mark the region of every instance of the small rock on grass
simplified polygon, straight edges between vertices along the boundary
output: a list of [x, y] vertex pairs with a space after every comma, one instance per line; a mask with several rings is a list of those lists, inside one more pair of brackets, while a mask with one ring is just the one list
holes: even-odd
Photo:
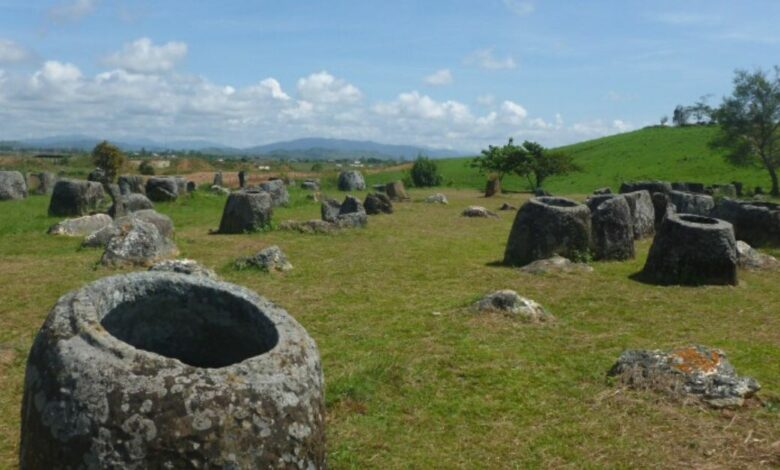
[[574, 262], [564, 257], [556, 255], [550, 258], [535, 261], [518, 269], [522, 272], [533, 274], [570, 273], [588, 273], [593, 271], [592, 267], [584, 263]]
[[536, 302], [530, 299], [520, 296], [514, 290], [499, 290], [488, 295], [472, 305], [472, 309], [477, 312], [500, 312], [512, 317], [516, 317], [525, 321], [534, 323], [551, 321], [555, 319], [546, 309]]
[[172, 260], [164, 260], [156, 263], [149, 268], [149, 271], [161, 271], [172, 272], [197, 276], [213, 279], [218, 279], [218, 277], [214, 271], [201, 265], [194, 260], [188, 259], [174, 259]]
[[293, 266], [288, 260], [286, 256], [278, 246], [272, 245], [251, 256], [239, 258], [235, 263], [236, 269], [244, 269], [252, 267], [268, 272], [278, 271], [279, 272], [284, 272], [292, 270]]
[[483, 207], [479, 206], [469, 206], [462, 212], [462, 216], [467, 217], [493, 218], [497, 218], [498, 216], [495, 212], [490, 211]]

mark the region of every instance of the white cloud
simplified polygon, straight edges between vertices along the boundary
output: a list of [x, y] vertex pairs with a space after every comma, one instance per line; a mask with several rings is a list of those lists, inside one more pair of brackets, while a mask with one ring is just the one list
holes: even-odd
[[307, 77], [299, 79], [297, 85], [299, 94], [303, 100], [313, 103], [333, 104], [342, 103], [353, 103], [361, 99], [361, 93], [359, 89], [353, 85], [341, 79], [337, 79], [326, 71], [322, 71], [317, 73], [312, 74]]
[[530, 14], [534, 12], [535, 8], [534, 3], [530, 1], [518, 0], [503, 0], [504, 5], [512, 12], [519, 16], [525, 16]]
[[48, 9], [48, 17], [55, 22], [72, 22], [77, 21], [90, 14], [95, 10], [98, 0], [72, 0], [56, 5]]
[[488, 70], [511, 69], [517, 68], [514, 60], [510, 55], [502, 59], [495, 57], [493, 48], [487, 48], [474, 51], [465, 58], [464, 62], [468, 65], [474, 65]]
[[283, 91], [280, 83], [275, 78], [266, 78], [257, 84], [249, 87], [248, 92], [255, 94], [258, 96], [269, 96], [277, 100], [285, 101], [290, 100], [290, 97]]
[[13, 41], [5, 39], [0, 39], [0, 63], [19, 62], [28, 59], [30, 54], [26, 49]]
[[428, 85], [436, 86], [449, 84], [453, 82], [453, 77], [451, 71], [448, 69], [440, 69], [432, 74], [425, 77], [424, 80]]
[[41, 69], [34, 73], [32, 80], [34, 85], [59, 85], [77, 83], [82, 77], [82, 73], [75, 65], [68, 63], [63, 63], [56, 61], [46, 61]]
[[527, 117], [528, 114], [526, 109], [519, 104], [512, 101], [507, 100], [502, 103], [501, 108], [502, 112], [510, 122], [514, 123], [518, 123]]
[[442, 102], [435, 101], [430, 97], [426, 95], [422, 95], [416, 91], [400, 93], [395, 101], [388, 103], [379, 103], [373, 108], [379, 115], [391, 116], [410, 117], [426, 119], [431, 119], [450, 120], [456, 122], [464, 122], [472, 119], [471, 113], [467, 105], [459, 102], [450, 100]]
[[186, 56], [188, 48], [186, 43], [173, 41], [158, 46], [153, 44], [151, 39], [144, 37], [131, 43], [125, 44], [122, 50], [112, 54], [105, 58], [104, 63], [109, 66], [116, 67], [132, 72], [141, 73], [157, 73], [172, 70], [176, 64]]

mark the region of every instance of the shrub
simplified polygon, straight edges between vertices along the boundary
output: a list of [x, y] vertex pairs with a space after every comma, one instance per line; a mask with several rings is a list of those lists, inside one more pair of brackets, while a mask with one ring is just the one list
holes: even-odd
[[418, 156], [411, 169], [410, 175], [414, 187], [426, 187], [437, 186], [441, 184], [442, 178], [438, 173], [438, 169], [436, 163], [426, 157]]
[[155, 173], [155, 168], [149, 161], [145, 160], [139, 165], [139, 170], [142, 175], [154, 175]]
[[91, 154], [92, 161], [96, 166], [104, 171], [106, 178], [109, 182], [115, 181], [117, 174], [124, 164], [126, 158], [119, 148], [106, 141], [103, 141], [96, 145]]

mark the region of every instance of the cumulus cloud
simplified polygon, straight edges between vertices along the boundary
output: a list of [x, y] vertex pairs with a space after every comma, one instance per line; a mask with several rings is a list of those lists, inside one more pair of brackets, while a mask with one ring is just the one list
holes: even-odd
[[52, 6], [47, 13], [49, 19], [55, 22], [75, 22], [92, 13], [95, 9], [98, 3], [98, 0], [75, 0], [65, 2]]
[[511, 69], [516, 68], [516, 63], [512, 57], [508, 56], [502, 59], [495, 56], [493, 47], [474, 51], [466, 57], [464, 61], [467, 65], [471, 65], [490, 70]]
[[509, 121], [513, 123], [518, 123], [527, 117], [528, 114], [525, 108], [519, 104], [512, 101], [507, 100], [502, 102], [501, 109], [502, 113], [506, 116]]
[[530, 1], [518, 0], [503, 0], [504, 5], [513, 13], [519, 16], [525, 16], [531, 14], [535, 9], [534, 3]]
[[361, 99], [361, 91], [355, 86], [333, 76], [326, 71], [320, 72], [311, 74], [307, 77], [299, 79], [297, 84], [298, 92], [303, 100], [313, 103], [331, 104], [342, 103], [352, 103]]
[[28, 59], [30, 55], [27, 50], [15, 42], [7, 39], [0, 39], [0, 63], [19, 62]]
[[106, 65], [123, 69], [131, 72], [142, 73], [156, 73], [170, 71], [186, 56], [188, 48], [186, 43], [173, 41], [160, 45], [154, 45], [151, 39], [144, 37], [131, 43], [125, 44], [122, 50], [114, 53], [103, 59]]
[[37, 86], [44, 85], [52, 85], [56, 86], [76, 83], [82, 78], [82, 74], [78, 67], [69, 63], [63, 63], [56, 61], [46, 61], [43, 65], [41, 69], [35, 72], [32, 77], [32, 83]]
[[450, 70], [445, 68], [446, 69], [441, 69], [425, 77], [424, 80], [426, 84], [434, 86], [446, 85], [453, 82], [453, 78], [452, 74]]

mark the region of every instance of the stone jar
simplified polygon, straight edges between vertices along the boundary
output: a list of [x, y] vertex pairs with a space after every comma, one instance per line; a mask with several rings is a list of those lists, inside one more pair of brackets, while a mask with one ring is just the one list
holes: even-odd
[[202, 277], [168, 272], [142, 272], [104, 278], [60, 297], [35, 339], [27, 364], [22, 409], [20, 469], [82, 468], [112, 468], [135, 469], [158, 468], [287, 468], [314, 469], [325, 468], [323, 380], [318, 349], [305, 330], [286, 311], [246, 288]]

